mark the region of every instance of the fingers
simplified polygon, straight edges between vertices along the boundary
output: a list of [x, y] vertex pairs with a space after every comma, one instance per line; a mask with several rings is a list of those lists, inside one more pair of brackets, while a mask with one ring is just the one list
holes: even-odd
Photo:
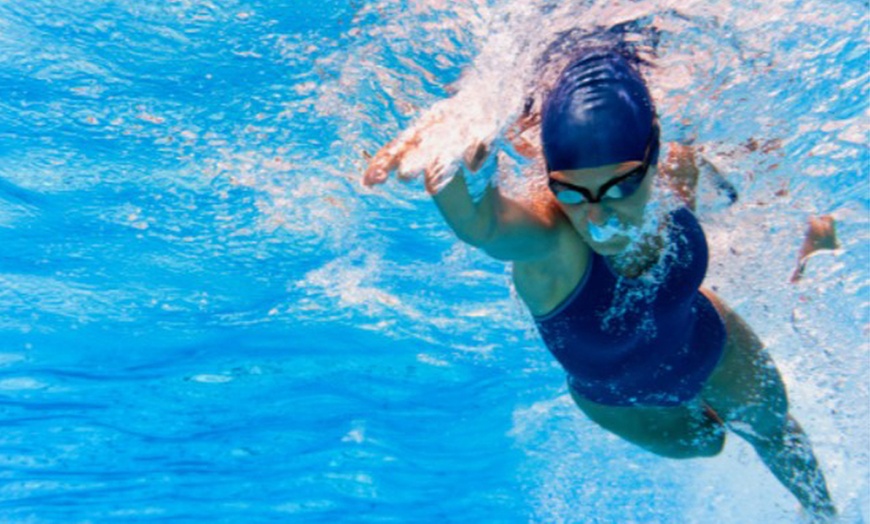
[[396, 176], [400, 181], [405, 182], [415, 179], [419, 174], [400, 169], [401, 162], [403, 155], [386, 155], [382, 158], [376, 158], [370, 162], [363, 176], [363, 184], [369, 187], [381, 184], [387, 181], [392, 172], [396, 172]]
[[369, 162], [368, 166], [363, 176], [363, 184], [369, 187], [384, 183], [389, 177], [390, 173], [398, 167], [404, 154], [404, 150], [396, 147], [392, 142], [379, 151]]
[[438, 170], [438, 166], [436, 165], [426, 170], [424, 178], [424, 183], [426, 191], [430, 195], [436, 195], [439, 191], [440, 186], [439, 182], [440, 178]]
[[371, 165], [370, 163], [363, 176], [363, 184], [368, 187], [384, 183], [389, 177], [391, 169], [382, 165]]
[[371, 159], [363, 177], [363, 184], [368, 187], [384, 183], [393, 171], [397, 171], [397, 178], [404, 181], [416, 178], [416, 173], [408, 173], [401, 170], [401, 164], [407, 154], [419, 146], [420, 142], [420, 132], [415, 132], [411, 136], [394, 140], [385, 146]]
[[371, 162], [364, 173], [362, 183], [368, 187], [384, 183], [389, 177], [389, 171], [382, 166]]
[[[384, 147], [370, 160], [362, 178], [363, 185], [370, 187], [385, 182], [394, 171], [398, 180], [405, 182], [416, 179], [420, 174], [419, 170], [412, 165], [403, 165], [407, 157], [419, 148], [422, 143], [419, 132], [407, 137], [402, 137]], [[427, 190], [431, 193], [436, 192], [443, 184], [443, 180], [450, 177], [457, 166], [455, 162], [442, 162], [443, 159], [438, 159], [424, 171]], [[491, 153], [488, 142], [477, 141], [465, 150], [462, 160], [470, 172], [477, 172], [484, 164]]]
[[396, 171], [397, 179], [402, 182], [408, 182], [417, 178], [419, 173], [415, 171], [410, 171], [402, 169], [399, 169]]
[[424, 182], [427, 193], [431, 195], [435, 195], [439, 193], [449, 181], [453, 178], [452, 167], [444, 164], [439, 160], [437, 160], [427, 168], [424, 174]]

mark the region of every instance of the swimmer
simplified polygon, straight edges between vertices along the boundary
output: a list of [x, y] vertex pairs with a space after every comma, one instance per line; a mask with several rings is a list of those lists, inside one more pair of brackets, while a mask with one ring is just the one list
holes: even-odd
[[[689, 150], [671, 147], [672, 162], [659, 162], [659, 125], [651, 96], [639, 70], [640, 61], [623, 50], [606, 47], [580, 47], [545, 97], [539, 114], [525, 112], [509, 139], [518, 140], [524, 126], [540, 125], [540, 146], [548, 187], [522, 202], [504, 195], [496, 185], [489, 185], [478, 202], [473, 201], [461, 169], [445, 180], [444, 166], [432, 165], [424, 173], [426, 185], [445, 221], [461, 240], [511, 264], [513, 284], [532, 315], [545, 345], [567, 372], [567, 386], [577, 407], [599, 426], [652, 453], [671, 458], [712, 457], [721, 451], [728, 431], [748, 441], [775, 476], [814, 518], [824, 521], [837, 513], [807, 436], [789, 412], [785, 387], [773, 360], [749, 325], [709, 289], [702, 287], [709, 256], [704, 234], [690, 207], [658, 205], [656, 178], [677, 184], [676, 192], [691, 204], [694, 179]], [[387, 146], [372, 158], [362, 180], [368, 186], [384, 182], [393, 170], [404, 179], [410, 174], [400, 172], [403, 157], [420, 146], [424, 127]], [[478, 169], [490, 153], [488, 144], [472, 144], [463, 160], [470, 172]], [[531, 155], [539, 149], [528, 143], [517, 146]]]

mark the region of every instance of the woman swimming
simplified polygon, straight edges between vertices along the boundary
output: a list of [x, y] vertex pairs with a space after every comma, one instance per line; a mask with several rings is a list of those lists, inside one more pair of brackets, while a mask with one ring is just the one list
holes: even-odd
[[[460, 172], [444, 183], [444, 167], [433, 165], [425, 173], [426, 186], [447, 223], [462, 241], [481, 249], [494, 258], [511, 262], [514, 286], [531, 313], [546, 346], [567, 372], [569, 390], [578, 407], [594, 422], [630, 442], [659, 455], [676, 458], [714, 456], [722, 450], [727, 428], [750, 443], [771, 471], [811, 515], [823, 519], [836, 513], [808, 439], [789, 413], [784, 384], [769, 354], [749, 326], [711, 291], [700, 286], [707, 270], [707, 246], [703, 231], [689, 208], [666, 209], [653, 199], [656, 177], [673, 178], [674, 170], [659, 169], [659, 128], [653, 102], [638, 68], [639, 61], [615, 48], [593, 47], [578, 50], [546, 97], [539, 115], [526, 114], [523, 118], [540, 126], [541, 144], [549, 191], [533, 195], [531, 204], [510, 199], [492, 184], [475, 203]], [[382, 149], [371, 161], [363, 179], [366, 186], [382, 183], [421, 142], [413, 132]], [[474, 144], [465, 159], [469, 170], [476, 171], [488, 154], [486, 144]]]

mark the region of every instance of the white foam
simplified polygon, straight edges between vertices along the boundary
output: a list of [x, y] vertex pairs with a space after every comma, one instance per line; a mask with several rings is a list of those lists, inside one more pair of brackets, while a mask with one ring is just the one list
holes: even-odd
[[624, 226], [616, 217], [611, 215], [603, 224], [598, 225], [591, 221], [588, 224], [587, 229], [592, 240], [599, 243], [604, 243], [618, 236], [630, 236], [634, 229], [629, 226]]

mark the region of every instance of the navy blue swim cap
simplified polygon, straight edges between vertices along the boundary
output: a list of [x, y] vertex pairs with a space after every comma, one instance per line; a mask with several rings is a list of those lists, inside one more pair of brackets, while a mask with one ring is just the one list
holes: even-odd
[[639, 73], [628, 60], [616, 51], [604, 48], [587, 49], [564, 69], [556, 85], [543, 104], [541, 133], [544, 153], [548, 170], [564, 170], [588, 168], [634, 160], [643, 161], [649, 145], [649, 162], [653, 165], [657, 161], [658, 146], [655, 111], [649, 92]]

